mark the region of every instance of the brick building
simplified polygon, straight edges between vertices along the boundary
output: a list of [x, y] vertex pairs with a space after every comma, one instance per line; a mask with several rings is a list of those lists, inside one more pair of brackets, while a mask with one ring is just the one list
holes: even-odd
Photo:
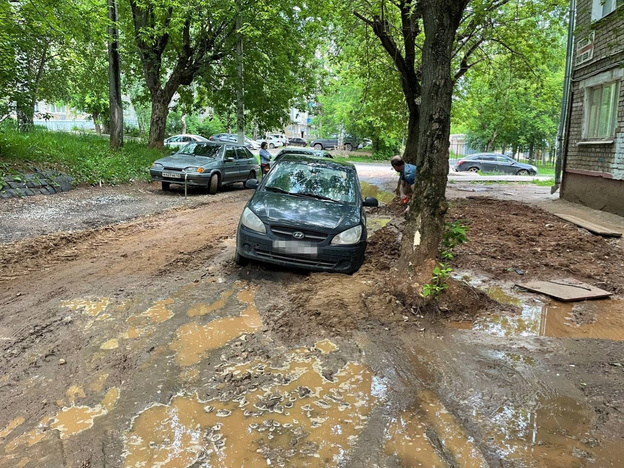
[[561, 197], [569, 201], [624, 216], [624, 0], [577, 0], [576, 17], [575, 48], [571, 87], [571, 102], [567, 135], [564, 151]]

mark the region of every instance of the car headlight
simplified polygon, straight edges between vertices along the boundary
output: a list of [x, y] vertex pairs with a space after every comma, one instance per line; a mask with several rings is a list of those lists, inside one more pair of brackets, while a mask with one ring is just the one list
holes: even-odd
[[264, 224], [256, 214], [252, 212], [249, 208], [245, 208], [245, 209], [241, 217], [241, 224], [251, 230], [261, 233], [266, 233], [266, 228]]
[[359, 225], [344, 231], [333, 238], [330, 245], [349, 245], [358, 243], [360, 241], [362, 233], [362, 227], [363, 226]]
[[162, 169], [163, 167], [163, 165], [159, 163], [155, 162], [152, 164], [152, 168], [157, 169]]
[[191, 167], [187, 167], [182, 171], [187, 172], [203, 172], [203, 168], [199, 168], [195, 166], [189, 166]]

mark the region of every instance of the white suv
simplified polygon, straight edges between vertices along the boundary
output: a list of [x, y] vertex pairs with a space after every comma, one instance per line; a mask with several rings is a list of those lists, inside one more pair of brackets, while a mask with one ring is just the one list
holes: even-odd
[[284, 146], [284, 143], [280, 140], [276, 138], [272, 135], [267, 135], [265, 139], [260, 141], [266, 141], [268, 145], [268, 147], [272, 149], [275, 148], [279, 147]]
[[281, 134], [271, 134], [266, 136], [270, 137], [269, 136], [274, 138], [281, 143], [282, 146], [287, 146], [288, 144], [288, 139], [285, 135], [280, 133]]

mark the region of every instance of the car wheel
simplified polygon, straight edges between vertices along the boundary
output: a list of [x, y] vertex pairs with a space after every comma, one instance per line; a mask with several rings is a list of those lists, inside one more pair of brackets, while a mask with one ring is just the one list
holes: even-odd
[[162, 182], [161, 184], [163, 192], [164, 191], [169, 191], [170, 189], [170, 183], [168, 182]]
[[518, 171], [517, 170], [516, 175], [522, 176], [526, 176], [530, 175], [528, 170], [524, 169], [522, 169]]
[[353, 150], [353, 146], [349, 143], [347, 143], [346, 145], [345, 143], [345, 147], [344, 145], [346, 151], [351, 151]]
[[323, 150], [323, 145], [319, 143], [316, 143], [314, 146], [315, 149], [318, 150]]
[[478, 173], [479, 172], [479, 168], [477, 167], [471, 167], [466, 171], [474, 173]]
[[276, 146], [272, 143], [270, 143], [269, 146], [270, 149], [274, 149], [275, 147]]
[[246, 188], [246, 182], [252, 179], [256, 179], [256, 175], [255, 171], [250, 171], [250, 172], [247, 178], [243, 183], [243, 188]]
[[245, 266], [249, 264], [249, 259], [240, 255], [237, 250], [235, 253], [234, 260], [237, 265], [241, 266]]
[[218, 174], [213, 174], [210, 179], [208, 187], [208, 190], [209, 194], [213, 195], [217, 193], [217, 191], [219, 184], [219, 178]]

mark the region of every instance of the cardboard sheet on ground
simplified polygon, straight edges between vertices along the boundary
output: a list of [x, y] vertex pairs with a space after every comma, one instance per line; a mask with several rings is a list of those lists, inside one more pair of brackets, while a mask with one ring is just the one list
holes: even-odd
[[622, 232], [600, 225], [591, 222], [571, 215], [562, 214], [554, 213], [554, 215], [560, 218], [570, 222], [587, 230], [595, 234], [603, 236], [612, 237], [622, 237]]
[[614, 294], [609, 292], [578, 281], [572, 278], [543, 281], [533, 281], [525, 283], [516, 283], [516, 285], [528, 290], [544, 294], [565, 302], [572, 301], [580, 301], [588, 299], [593, 299], [606, 298]]

